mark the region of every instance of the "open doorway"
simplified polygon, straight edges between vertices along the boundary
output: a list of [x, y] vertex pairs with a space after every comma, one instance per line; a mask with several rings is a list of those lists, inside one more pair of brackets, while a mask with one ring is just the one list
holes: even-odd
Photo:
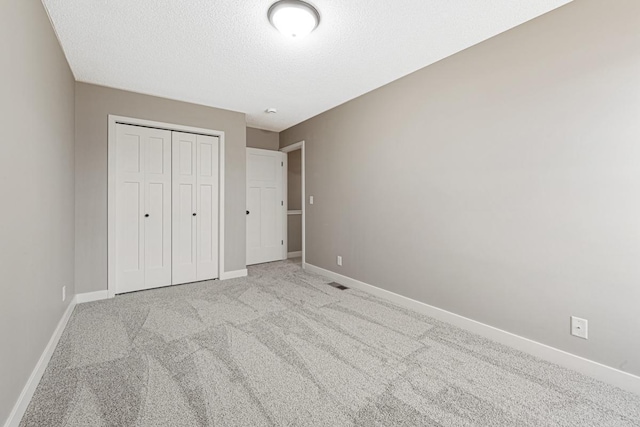
[[305, 264], [305, 222], [306, 218], [305, 211], [305, 143], [302, 141], [295, 144], [285, 147], [280, 150], [287, 155], [287, 168], [285, 187], [287, 193], [286, 200], [287, 211], [285, 228], [286, 232], [287, 258], [301, 258], [303, 269]]

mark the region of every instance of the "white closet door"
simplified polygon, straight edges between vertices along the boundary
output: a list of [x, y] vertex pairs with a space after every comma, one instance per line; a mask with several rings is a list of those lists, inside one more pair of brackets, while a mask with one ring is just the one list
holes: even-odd
[[283, 202], [283, 171], [284, 153], [275, 151], [247, 148], [247, 218], [246, 222], [247, 230], [247, 265], [267, 262], [284, 259], [283, 240], [283, 218], [285, 214]]
[[116, 257], [116, 280], [118, 293], [134, 291], [167, 285], [171, 283], [171, 133], [163, 130], [118, 124], [116, 149], [117, 169]]
[[219, 198], [219, 141], [217, 137], [198, 135], [197, 139], [197, 214], [196, 218], [197, 226], [197, 280], [207, 280], [219, 277], [218, 271], [219, 269], [218, 262], [219, 240], [218, 226], [219, 220], [218, 214]]
[[146, 143], [145, 176], [146, 194], [145, 235], [145, 289], [171, 285], [171, 250], [172, 246], [171, 233], [171, 136], [169, 131], [147, 128], [148, 134]]
[[219, 277], [218, 255], [219, 247], [219, 233], [218, 229], [219, 217], [219, 139], [214, 137], [177, 132], [173, 132], [173, 275], [172, 284], [178, 284], [213, 279]]
[[179, 284], [197, 281], [196, 215], [197, 207], [196, 203], [197, 165], [196, 161], [197, 149], [196, 135], [178, 132], [172, 132], [173, 192], [172, 226], [173, 244], [173, 262], [172, 284]]
[[144, 184], [144, 137], [139, 133], [137, 128], [118, 124], [117, 129], [117, 137], [116, 156], [117, 160], [116, 241], [117, 248], [116, 273], [117, 292], [127, 292], [144, 288], [144, 212], [145, 207]]

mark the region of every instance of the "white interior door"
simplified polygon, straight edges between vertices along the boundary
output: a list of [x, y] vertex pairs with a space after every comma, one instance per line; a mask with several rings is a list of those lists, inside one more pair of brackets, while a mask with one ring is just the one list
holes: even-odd
[[218, 255], [219, 251], [219, 139], [215, 137], [178, 132], [173, 132], [172, 139], [173, 149], [173, 213], [172, 217], [173, 251], [173, 265], [172, 284], [178, 284], [213, 279], [219, 277]]
[[247, 265], [267, 262], [285, 259], [284, 252], [284, 241], [283, 218], [285, 211], [283, 194], [284, 153], [275, 151], [247, 148], [247, 213], [246, 217], [247, 251]]
[[118, 124], [116, 152], [117, 165], [116, 238], [116, 280], [118, 293], [171, 285], [171, 132], [157, 129]]
[[144, 288], [144, 243], [145, 184], [144, 169], [144, 136], [140, 134], [136, 128], [118, 124], [117, 129], [117, 136], [116, 155], [117, 159], [116, 244], [117, 248], [116, 273], [117, 292], [125, 292]]
[[207, 280], [219, 277], [218, 253], [219, 249], [219, 232], [218, 228], [219, 220], [219, 138], [210, 136], [197, 135], [196, 139], [197, 145], [197, 176], [196, 180], [197, 196], [197, 214], [196, 218], [197, 240], [197, 280]]
[[197, 177], [196, 164], [197, 147], [195, 134], [172, 132], [172, 156], [173, 194], [172, 225], [173, 247], [172, 253], [173, 259], [172, 284], [178, 284], [192, 282], [197, 280], [196, 235], [196, 185]]

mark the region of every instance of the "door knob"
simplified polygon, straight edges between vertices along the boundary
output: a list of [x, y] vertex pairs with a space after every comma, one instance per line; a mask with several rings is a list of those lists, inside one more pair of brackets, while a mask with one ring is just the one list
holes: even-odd
[[196, 213], [191, 214], [195, 217], [196, 215]]
[[248, 211], [247, 209], [246, 214], [249, 215], [250, 213], [249, 209]]
[[145, 217], [149, 217], [149, 214], [145, 214]]

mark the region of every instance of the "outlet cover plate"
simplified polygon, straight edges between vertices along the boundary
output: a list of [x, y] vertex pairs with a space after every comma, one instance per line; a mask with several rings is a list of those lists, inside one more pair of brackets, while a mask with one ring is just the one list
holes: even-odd
[[571, 315], [571, 335], [584, 339], [588, 339], [588, 320], [572, 316]]

